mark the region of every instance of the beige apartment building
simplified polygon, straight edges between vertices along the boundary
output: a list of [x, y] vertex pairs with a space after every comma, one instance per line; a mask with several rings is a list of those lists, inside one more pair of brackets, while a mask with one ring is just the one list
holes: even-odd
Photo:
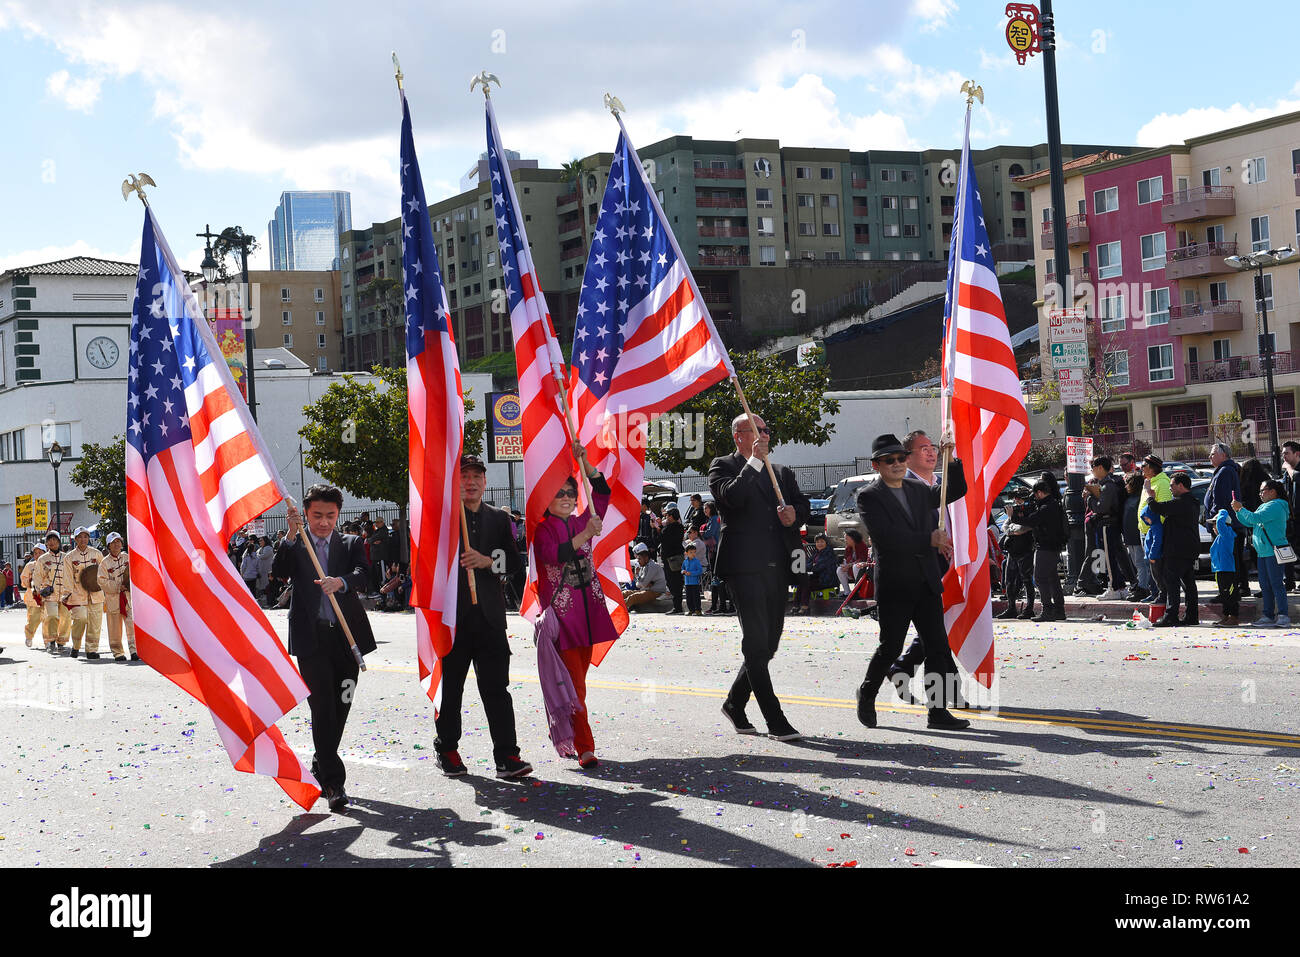
[[[250, 270], [249, 278], [252, 289], [250, 320], [254, 323], [256, 349], [286, 348], [315, 372], [341, 371], [342, 321], [340, 271]], [[237, 308], [239, 301], [238, 281], [232, 284], [214, 284], [206, 297], [208, 303], [220, 309]]]
[[[1300, 113], [1292, 113], [1126, 156], [1093, 156], [1066, 169], [1066, 211], [1071, 273], [1089, 317], [1090, 359], [1112, 388], [1100, 423], [1111, 432], [1147, 440], [1168, 452], [1204, 445], [1212, 426], [1236, 416], [1255, 422], [1260, 455], [1273, 444], [1268, 432], [1262, 341], [1265, 313], [1273, 352], [1280, 439], [1297, 436], [1297, 397], [1300, 392], [1300, 257], [1262, 270], [1262, 297], [1256, 298], [1254, 271], [1234, 268], [1227, 258], [1300, 243]], [[1040, 173], [1019, 181], [1030, 187], [1038, 230], [1035, 258], [1041, 291], [1056, 277], [1048, 180]], [[1046, 376], [1051, 376], [1046, 306], [1039, 317]]]

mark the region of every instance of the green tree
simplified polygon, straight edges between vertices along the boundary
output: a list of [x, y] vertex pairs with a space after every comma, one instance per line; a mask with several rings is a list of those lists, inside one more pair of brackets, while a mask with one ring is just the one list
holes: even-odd
[[89, 443], [82, 446], [82, 458], [70, 473], [71, 480], [83, 489], [87, 505], [100, 516], [99, 528], [101, 539], [113, 530], [120, 533], [125, 541], [127, 535], [124, 436], [120, 436], [103, 445]]
[[[376, 366], [373, 373], [385, 385], [382, 389], [374, 382], [361, 382], [349, 374], [330, 386], [317, 401], [303, 408], [307, 422], [298, 432], [309, 447], [304, 452], [304, 462], [328, 481], [359, 498], [393, 502], [399, 506], [403, 519], [408, 501], [408, 401], [406, 369]], [[466, 453], [482, 454], [485, 421], [467, 421], [464, 447]], [[475, 407], [472, 398], [464, 399], [467, 413]]]
[[[825, 420], [840, 410], [839, 402], [824, 395], [831, 384], [829, 370], [824, 361], [824, 353], [819, 353], [812, 364], [802, 367], [792, 366], [778, 355], [762, 356], [755, 352], [732, 354], [733, 362], [753, 413], [764, 420], [772, 431], [771, 448], [776, 449], [784, 442], [796, 441], [813, 446], [824, 445], [835, 428]], [[691, 444], [675, 441], [664, 444], [651, 444], [647, 451], [647, 460], [667, 472], [678, 473], [690, 468], [705, 472], [713, 457], [734, 453], [730, 422], [743, 411], [733, 384], [727, 380], [706, 390], [674, 409], [670, 415], [686, 416], [691, 423], [703, 416], [702, 456], [695, 458], [692, 448], [674, 447]]]

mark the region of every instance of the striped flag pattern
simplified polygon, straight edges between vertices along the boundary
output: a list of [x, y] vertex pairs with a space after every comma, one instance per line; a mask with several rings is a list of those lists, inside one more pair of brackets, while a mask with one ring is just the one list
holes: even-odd
[[235, 531], [286, 497], [279, 476], [200, 309], [150, 209], [146, 208], [130, 345], [126, 446], [125, 450], [130, 566], [138, 647], [141, 658], [209, 708], [220, 739], [236, 770], [271, 775], [295, 803], [309, 810], [321, 790], [274, 724], [308, 695], [307, 688], [265, 616], [226, 555], [226, 544]]
[[621, 632], [629, 620], [618, 581], [630, 580], [626, 548], [638, 532], [649, 421], [735, 373], [731, 363], [626, 131], [618, 139], [586, 266], [577, 314], [569, 399], [589, 461], [605, 475], [612, 491], [602, 533], [593, 545], [593, 560], [616, 628]]
[[945, 320], [943, 388], [950, 401], [956, 454], [965, 470], [969, 492], [948, 508], [955, 556], [944, 580], [945, 619], [951, 645], [961, 665], [986, 687], [991, 687], [995, 676], [987, 529], [992, 501], [1006, 485], [1030, 447], [1027, 415], [982, 211], [982, 204], [970, 159], [968, 110], [950, 258]]
[[459, 460], [462, 452], [465, 416], [457, 352], [450, 323], [448, 299], [441, 273], [414, 144], [409, 106], [402, 93], [401, 170], [403, 238], [403, 286], [405, 301], [409, 437], [409, 488], [411, 543], [411, 605], [415, 610], [420, 683], [438, 713], [441, 706], [441, 661], [454, 644], [459, 576], [459, 523], [461, 503]]
[[523, 219], [498, 130], [492, 100], [486, 102], [488, 160], [494, 208], [494, 229], [499, 247], [516, 357], [522, 419], [525, 492], [525, 521], [529, 552], [527, 581], [521, 603], [521, 615], [534, 622], [540, 611], [537, 593], [537, 571], [532, 549], [534, 537], [558, 488], [578, 471], [570, 447], [561, 390], [564, 362], [532, 258]]

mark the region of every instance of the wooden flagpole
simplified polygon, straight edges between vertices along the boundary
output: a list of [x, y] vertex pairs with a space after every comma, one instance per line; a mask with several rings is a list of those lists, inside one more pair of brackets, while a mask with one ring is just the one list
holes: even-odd
[[[466, 509], [462, 499], [460, 506], [460, 529], [463, 546], [467, 550], [471, 549], [468, 538]], [[475, 569], [465, 568], [473, 606], [478, 604]]]
[[[749, 407], [737, 376], [733, 376], [731, 380], [736, 390], [744, 412], [748, 419], [757, 441], [759, 433], [755, 418]], [[773, 467], [769, 459], [765, 457], [764, 462], [778, 500], [779, 506], [784, 508], [786, 504]]]

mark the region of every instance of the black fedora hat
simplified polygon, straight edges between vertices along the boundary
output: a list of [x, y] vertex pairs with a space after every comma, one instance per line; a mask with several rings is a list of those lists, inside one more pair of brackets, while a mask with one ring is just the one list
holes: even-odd
[[877, 437], [873, 442], [871, 458], [873, 462], [883, 456], [898, 453], [905, 453], [905, 450], [897, 437], [892, 434], [884, 434]]

